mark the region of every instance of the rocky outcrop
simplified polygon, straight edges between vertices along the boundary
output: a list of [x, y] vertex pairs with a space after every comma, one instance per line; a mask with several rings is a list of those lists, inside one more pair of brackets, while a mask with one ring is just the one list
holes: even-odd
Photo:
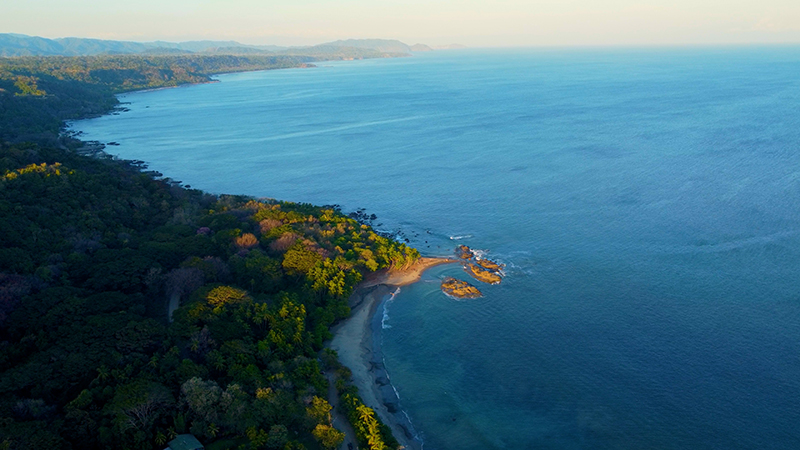
[[483, 269], [497, 273], [498, 273], [506, 266], [487, 259], [481, 259], [476, 261], [476, 264], [483, 268]]
[[502, 277], [496, 272], [489, 270], [484, 269], [476, 264], [468, 263], [465, 267], [465, 271], [479, 281], [490, 284], [498, 284], [502, 281]]
[[499, 284], [502, 280], [504, 265], [485, 258], [479, 258], [472, 249], [465, 245], [460, 245], [455, 250], [456, 255], [464, 262], [464, 268], [466, 272], [479, 281], [490, 284]]
[[450, 277], [446, 277], [442, 282], [441, 287], [442, 291], [446, 294], [456, 298], [477, 298], [483, 296], [479, 289], [464, 281]]
[[474, 254], [470, 248], [465, 245], [460, 245], [456, 248], [455, 252], [457, 257], [464, 260], [469, 260], [473, 258]]

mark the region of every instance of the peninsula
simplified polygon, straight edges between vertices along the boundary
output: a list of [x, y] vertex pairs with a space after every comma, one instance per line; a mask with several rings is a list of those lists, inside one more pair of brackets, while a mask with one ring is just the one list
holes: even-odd
[[[413, 446], [378, 394], [364, 358], [365, 323], [384, 292], [415, 281], [425, 268], [451, 260], [421, 258], [418, 252], [331, 207], [204, 193], [149, 170], [144, 162], [117, 160], [74, 136], [62, 133], [64, 121], [109, 113], [120, 107], [114, 93], [211, 81], [212, 73], [305, 66], [319, 58], [310, 56], [127, 56], [0, 58], [0, 287], [0, 446], [29, 449], [107, 447], [160, 449], [177, 435], [190, 433], [213, 448], [335, 448], [356, 441], [361, 448], [397, 448], [396, 439]], [[342, 364], [323, 348], [329, 339], [345, 364], [352, 367], [352, 378], [330, 382], [322, 373]], [[350, 424], [335, 421], [343, 414]]]

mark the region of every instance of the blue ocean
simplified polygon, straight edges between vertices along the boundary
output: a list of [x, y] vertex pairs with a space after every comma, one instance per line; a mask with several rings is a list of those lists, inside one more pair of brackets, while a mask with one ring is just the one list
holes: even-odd
[[[87, 139], [121, 143], [106, 150], [123, 158], [142, 160], [166, 176], [204, 190], [341, 206], [345, 212], [361, 208], [378, 216], [377, 229], [398, 231], [425, 255], [446, 256], [463, 243], [506, 265], [501, 285], [481, 285], [456, 266], [438, 266], [384, 305], [380, 338], [388, 373], [426, 450], [509, 449], [800, 449], [800, 48], [779, 46], [639, 49], [515, 49], [438, 51], [405, 58], [319, 63], [319, 67], [221, 75], [218, 83], [123, 95], [130, 111], [72, 124]], [[443, 276], [454, 276], [478, 284], [485, 297], [459, 301], [445, 296], [438, 287]]]

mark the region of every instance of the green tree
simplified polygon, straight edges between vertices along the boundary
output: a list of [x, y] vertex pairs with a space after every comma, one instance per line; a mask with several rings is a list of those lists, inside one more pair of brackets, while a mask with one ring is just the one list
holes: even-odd
[[215, 311], [219, 311], [224, 306], [240, 302], [248, 298], [247, 291], [229, 286], [220, 286], [210, 290], [206, 296], [206, 298], [209, 304], [215, 308]]
[[205, 381], [198, 377], [195, 377], [188, 380], [181, 385], [181, 402], [187, 406], [194, 415], [208, 423], [214, 422], [218, 420], [218, 409], [222, 394], [222, 390], [216, 382], [210, 380]]
[[331, 424], [331, 416], [330, 414], [332, 407], [329, 402], [324, 399], [317, 396], [313, 396], [311, 404], [306, 409], [308, 415], [316, 422], [320, 424]]
[[168, 388], [158, 383], [145, 380], [137, 380], [117, 388], [112, 402], [105, 408], [116, 415], [115, 425], [122, 431], [142, 431], [149, 430], [157, 417], [173, 405], [174, 401]]
[[322, 424], [318, 424], [314, 429], [312, 433], [314, 437], [318, 440], [321, 446], [326, 449], [334, 449], [339, 447], [345, 439], [345, 435], [344, 433], [329, 425]]
[[290, 275], [305, 275], [323, 258], [317, 253], [306, 249], [299, 245], [296, 244], [285, 253], [282, 265]]

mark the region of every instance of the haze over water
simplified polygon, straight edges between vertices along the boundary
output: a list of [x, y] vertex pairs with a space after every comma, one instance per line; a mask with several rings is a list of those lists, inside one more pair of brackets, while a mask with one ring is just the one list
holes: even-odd
[[86, 139], [120, 142], [108, 152], [149, 162], [152, 169], [200, 189], [341, 206], [347, 211], [362, 207], [379, 216], [380, 229], [401, 229], [423, 253], [446, 256], [457, 243], [479, 248], [508, 266], [501, 286], [481, 286], [485, 298], [457, 302], [440, 293], [438, 281], [445, 274], [470, 280], [457, 266], [437, 267], [389, 303], [382, 338], [387, 368], [405, 409], [424, 440], [426, 449], [782, 449], [800, 446], [800, 60], [798, 47], [638, 50], [515, 50], [435, 52], [408, 58], [319, 64], [320, 68], [223, 75], [220, 83], [125, 95], [130, 112], [76, 123]]

